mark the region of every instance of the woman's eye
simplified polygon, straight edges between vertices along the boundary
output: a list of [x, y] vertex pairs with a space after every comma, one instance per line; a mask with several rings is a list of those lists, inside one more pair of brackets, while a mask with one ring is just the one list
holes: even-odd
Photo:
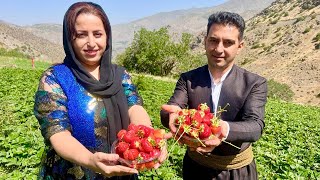
[[93, 35], [97, 38], [100, 38], [102, 35], [102, 33], [97, 33]]
[[76, 37], [79, 38], [85, 38], [86, 36], [87, 35], [83, 33], [80, 33], [76, 34]]

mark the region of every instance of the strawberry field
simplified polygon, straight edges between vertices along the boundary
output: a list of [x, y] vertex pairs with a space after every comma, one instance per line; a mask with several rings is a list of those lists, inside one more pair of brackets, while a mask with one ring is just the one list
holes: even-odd
[[[39, 130], [37, 119], [33, 115], [33, 97], [37, 87], [39, 78], [44, 69], [49, 65], [42, 63], [36, 63], [36, 68], [32, 69], [29, 61], [13, 59], [9, 60], [0, 59], [0, 152], [0, 179], [36, 179], [39, 165], [44, 146], [43, 140]], [[320, 108], [293, 104], [271, 99], [268, 99], [266, 110], [266, 127], [261, 139], [253, 145], [260, 179], [320, 179]], [[163, 128], [160, 122], [159, 116], [160, 106], [166, 102], [172, 93], [175, 85], [174, 82], [159, 80], [141, 75], [135, 75], [134, 80], [138, 87], [140, 93], [144, 100], [145, 107], [151, 117], [154, 126], [158, 128]], [[151, 179], [181, 179], [182, 161], [185, 150], [185, 148], [177, 145], [173, 145], [173, 140], [168, 140], [168, 147], [170, 151], [169, 157], [159, 169], [155, 170], [149, 170], [141, 173], [139, 178], [144, 180]]]

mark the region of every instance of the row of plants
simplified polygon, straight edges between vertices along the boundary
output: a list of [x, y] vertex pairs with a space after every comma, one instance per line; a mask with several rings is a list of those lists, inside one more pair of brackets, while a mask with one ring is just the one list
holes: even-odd
[[[265, 129], [262, 137], [258, 142], [254, 143], [254, 150], [260, 179], [315, 179], [320, 178], [320, 152], [318, 148], [320, 145], [320, 125], [318, 121], [320, 118], [320, 107], [303, 106], [285, 102], [281, 100], [276, 100], [270, 97], [266, 106]], [[44, 146], [43, 139], [40, 133], [37, 121], [33, 114], [33, 98], [43, 69], [26, 69], [18, 68], [0, 68], [0, 114], [0, 179], [36, 179]], [[151, 117], [153, 124], [156, 128], [163, 128], [159, 118], [160, 106], [168, 100], [174, 90], [175, 82], [165, 81], [142, 75], [134, 75], [133, 78], [138, 87], [139, 92], [144, 100], [144, 106]], [[186, 148], [178, 145], [173, 145], [173, 140], [169, 140], [168, 144], [170, 151], [169, 157], [159, 169], [142, 172], [139, 178], [144, 180], [151, 179], [182, 179], [182, 161]], [[26, 64], [30, 63], [26, 60]]]

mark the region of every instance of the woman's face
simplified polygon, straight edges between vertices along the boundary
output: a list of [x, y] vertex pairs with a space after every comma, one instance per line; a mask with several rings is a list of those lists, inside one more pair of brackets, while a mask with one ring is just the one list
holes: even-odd
[[107, 35], [102, 21], [99, 17], [92, 14], [80, 14], [77, 18], [75, 23], [76, 37], [74, 37], [72, 43], [73, 49], [77, 58], [83, 65], [87, 67], [98, 66], [100, 65], [100, 60], [103, 54], [106, 49], [107, 43]]

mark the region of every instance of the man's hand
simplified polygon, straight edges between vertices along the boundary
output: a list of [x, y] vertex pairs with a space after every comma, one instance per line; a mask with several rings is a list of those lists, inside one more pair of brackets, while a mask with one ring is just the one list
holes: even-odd
[[166, 104], [161, 106], [162, 110], [163, 110], [169, 113], [169, 126], [171, 133], [166, 134], [165, 137], [166, 139], [167, 137], [167, 139], [172, 137], [172, 134], [176, 134], [175, 133], [177, 129], [174, 124], [174, 122], [177, 116], [178, 116], [178, 112], [182, 109], [178, 106], [174, 105], [168, 105]]
[[216, 147], [220, 145], [221, 143], [226, 137], [229, 131], [229, 127], [226, 121], [220, 120], [221, 129], [221, 133], [220, 137], [215, 137], [212, 139], [205, 142], [206, 147], [197, 147], [196, 149], [194, 148], [190, 148], [190, 150], [195, 150], [201, 153], [206, 153], [210, 152]]

